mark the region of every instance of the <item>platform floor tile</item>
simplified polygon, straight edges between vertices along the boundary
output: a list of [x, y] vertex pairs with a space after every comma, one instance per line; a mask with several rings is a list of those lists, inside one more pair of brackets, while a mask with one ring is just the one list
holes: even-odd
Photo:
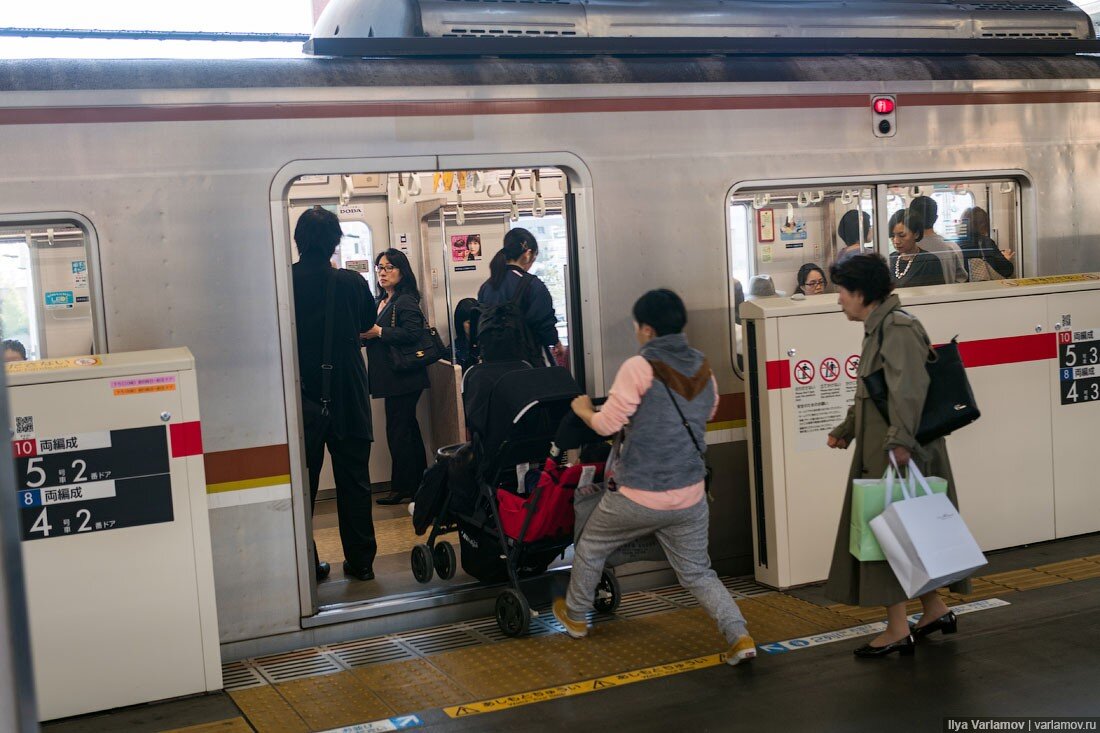
[[[1074, 581], [1090, 579], [1100, 577], [1100, 561], [1095, 562], [1086, 558], [1051, 564], [1036, 567], [1035, 570], [1055, 575]], [[1099, 561], [1100, 556], [1096, 556]]]
[[361, 683], [355, 672], [341, 672], [341, 673], [277, 684], [276, 688], [312, 730], [326, 730], [389, 717], [394, 714], [393, 710]]
[[253, 729], [243, 717], [235, 718], [169, 730], [163, 733], [253, 733]]
[[983, 580], [1017, 590], [1023, 591], [1057, 585], [1070, 582], [1068, 578], [1057, 576], [1034, 569], [1025, 569], [983, 576]]
[[264, 686], [229, 692], [230, 696], [247, 718], [257, 733], [309, 733], [310, 728], [275, 687]]
[[411, 660], [375, 665], [359, 669], [354, 672], [362, 684], [400, 715], [432, 708], [448, 706], [471, 700], [475, 696], [426, 660]]
[[754, 601], [793, 616], [818, 625], [820, 629], [819, 633], [847, 628], [852, 625], [852, 618], [807, 601], [789, 595], [777, 593], [755, 596]]

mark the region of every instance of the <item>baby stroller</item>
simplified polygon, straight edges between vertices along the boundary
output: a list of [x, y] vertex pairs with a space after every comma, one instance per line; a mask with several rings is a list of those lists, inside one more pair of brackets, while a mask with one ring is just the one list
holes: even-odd
[[[412, 549], [413, 576], [420, 582], [429, 582], [434, 568], [443, 578], [453, 577], [455, 551], [450, 542], [437, 540], [443, 533], [458, 532], [462, 567], [470, 575], [485, 582], [507, 582], [509, 586], [498, 595], [495, 608], [498, 627], [509, 636], [519, 636], [527, 630], [531, 616], [530, 606], [520, 587], [520, 580], [540, 574], [572, 544], [572, 492], [561, 481], [559, 455], [552, 445], [556, 429], [580, 390], [566, 368], [552, 368], [516, 370], [502, 375], [490, 389], [483, 432], [475, 432], [476, 456], [474, 474], [476, 494], [471, 498], [461, 484], [453, 486], [448, 470], [448, 485], [427, 542]], [[454, 451], [449, 460], [454, 461], [459, 451]]]

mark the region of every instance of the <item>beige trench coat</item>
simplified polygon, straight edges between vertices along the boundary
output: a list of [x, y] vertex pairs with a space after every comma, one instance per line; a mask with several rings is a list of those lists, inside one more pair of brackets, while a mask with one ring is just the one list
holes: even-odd
[[[873, 311], [866, 320], [855, 400], [845, 421], [830, 434], [846, 441], [854, 453], [847, 482], [831, 567], [825, 593], [831, 600], [857, 606], [886, 606], [908, 600], [887, 562], [860, 562], [849, 551], [850, 519], [853, 479], [882, 477], [888, 464], [887, 451], [896, 446], [908, 448], [923, 474], [948, 480], [948, 497], [958, 507], [956, 491], [944, 438], [920, 447], [914, 438], [930, 381], [925, 366], [930, 347], [928, 336], [919, 321], [901, 310], [898, 295], [892, 295]], [[889, 398], [889, 424], [883, 417], [866, 391], [862, 377], [884, 368]], [[969, 592], [969, 582], [965, 581], [950, 587], [955, 592]]]

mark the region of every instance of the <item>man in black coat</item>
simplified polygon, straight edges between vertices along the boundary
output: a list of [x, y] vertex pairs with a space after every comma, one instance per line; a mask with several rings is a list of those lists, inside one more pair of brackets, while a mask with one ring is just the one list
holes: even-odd
[[[298, 363], [302, 391], [305, 450], [312, 507], [316, 499], [325, 446], [332, 457], [345, 575], [362, 580], [374, 579], [373, 564], [377, 551], [372, 515], [369, 463], [373, 435], [367, 373], [360, 349], [360, 334], [375, 326], [376, 305], [367, 283], [359, 273], [332, 267], [331, 258], [343, 235], [337, 216], [317, 206], [301, 214], [293, 235], [301, 258], [292, 268], [297, 329]], [[320, 561], [314, 548], [318, 580], [326, 578], [329, 572], [328, 564]], [[325, 328], [331, 327], [331, 352], [325, 365]], [[328, 292], [331, 287], [331, 324], [327, 324]], [[329, 374], [326, 388], [324, 375]]]

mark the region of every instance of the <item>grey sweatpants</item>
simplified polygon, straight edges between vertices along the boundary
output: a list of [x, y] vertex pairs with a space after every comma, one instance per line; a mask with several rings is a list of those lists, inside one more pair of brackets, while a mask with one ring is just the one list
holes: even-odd
[[688, 589], [709, 615], [717, 621], [720, 630], [731, 644], [747, 633], [746, 622], [738, 607], [711, 567], [708, 552], [709, 507], [706, 498], [687, 509], [663, 511], [646, 508], [615, 492], [606, 492], [584, 528], [576, 548], [566, 600], [569, 618], [582, 622], [593, 605], [595, 593], [607, 558], [619, 547], [635, 539], [655, 534], [682, 586]]

